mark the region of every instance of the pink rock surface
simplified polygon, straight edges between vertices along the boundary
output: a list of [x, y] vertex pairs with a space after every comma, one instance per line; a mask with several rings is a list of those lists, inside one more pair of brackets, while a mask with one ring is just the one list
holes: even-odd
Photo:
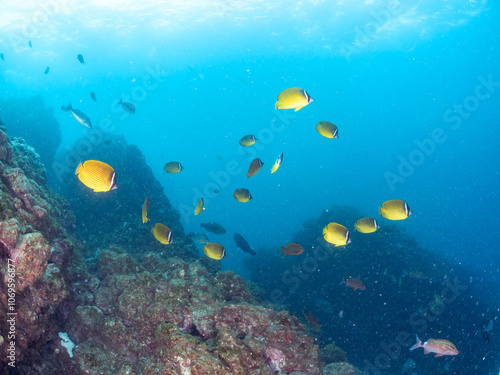
[[47, 242], [44, 238], [42, 234], [37, 232], [38, 233], [30, 233], [23, 236], [20, 241], [10, 252], [10, 257], [16, 268], [16, 285], [18, 291], [23, 291], [26, 287], [34, 284], [43, 274], [47, 266], [47, 262], [50, 256], [50, 248]]
[[[288, 372], [303, 371], [309, 374], [320, 374], [319, 348], [314, 344], [314, 339], [306, 335], [304, 326], [294, 316], [257, 305], [242, 278], [231, 272], [225, 272], [213, 277], [198, 262], [188, 263], [178, 258], [171, 258], [163, 261], [152, 255], [144, 256], [144, 267], [136, 263], [127, 255], [104, 251], [100, 256], [101, 287], [94, 293], [97, 307], [81, 306], [78, 321], [84, 321], [85, 330], [78, 328], [81, 324], [74, 324], [72, 333], [79, 346], [83, 344], [86, 352], [92, 347], [117, 355], [123, 362], [114, 364], [115, 368], [134, 362], [144, 374], [168, 373], [215, 374], [248, 374], [250, 368], [252, 374], [271, 374], [277, 371]], [[85, 356], [76, 350], [76, 360], [85, 371], [93, 371]], [[133, 273], [133, 269], [140, 269], [139, 273]], [[92, 332], [91, 337], [84, 332]]]

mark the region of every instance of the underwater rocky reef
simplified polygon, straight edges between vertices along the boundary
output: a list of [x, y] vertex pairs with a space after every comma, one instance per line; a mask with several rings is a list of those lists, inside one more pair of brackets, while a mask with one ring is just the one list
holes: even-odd
[[[4, 353], [11, 352], [15, 360], [15, 367], [8, 365], [9, 358], [0, 358], [3, 371], [10, 374], [242, 374], [337, 374], [350, 375], [359, 374], [358, 370], [349, 364], [339, 348], [332, 346], [321, 352], [314, 338], [306, 333], [306, 326], [281, 306], [264, 301], [261, 289], [230, 271], [219, 272], [218, 261], [197, 257], [192, 244], [187, 240], [174, 210], [166, 204], [168, 200], [152, 177], [146, 182], [151, 190], [124, 178], [119, 182], [124, 193], [100, 197], [95, 201], [84, 191], [73, 185], [69, 201], [48, 189], [45, 180], [45, 170], [38, 154], [20, 138], [8, 138], [3, 125], [0, 129], [0, 192], [2, 196], [0, 210], [1, 333], [0, 348]], [[161, 202], [165, 217], [180, 239], [174, 252], [166, 251], [148, 239], [144, 242], [127, 240], [121, 220], [140, 221], [140, 204], [146, 193]], [[129, 166], [143, 170], [145, 163], [140, 151], [134, 146], [125, 145], [116, 135], [110, 143], [118, 145], [107, 156], [124, 157], [122, 166], [117, 161], [116, 170]], [[153, 238], [149, 231], [143, 233], [133, 224], [137, 237]], [[140, 198], [133, 199], [126, 194], [128, 188], [132, 194], [141, 191]], [[8, 311], [15, 312], [15, 324], [9, 324]], [[84, 260], [94, 253], [94, 259]], [[16, 334], [11, 339], [7, 333]]]
[[[486, 301], [478, 300], [474, 278], [459, 265], [453, 264], [442, 256], [419, 245], [414, 237], [405, 232], [402, 226], [377, 217], [381, 227], [377, 232], [368, 234], [351, 231], [352, 242], [346, 246], [334, 247], [322, 239], [322, 230], [329, 222], [338, 222], [352, 228], [355, 222], [366, 215], [349, 206], [333, 206], [316, 217], [306, 221], [302, 229], [296, 232], [292, 240], [302, 245], [307, 250], [299, 256], [284, 257], [279, 254], [279, 247], [257, 251], [267, 258], [266, 263], [250, 257], [245, 259], [246, 265], [251, 271], [250, 279], [263, 289], [271, 302], [285, 305], [305, 323], [303, 310], [314, 316], [313, 324], [307, 324], [309, 332], [323, 348], [333, 343], [345, 350], [346, 358], [368, 374], [400, 374], [410, 356], [416, 363], [416, 373], [435, 374], [458, 371], [454, 373], [477, 373], [477, 368], [485, 366], [482, 353], [484, 346], [493, 344], [485, 343], [481, 335], [481, 326], [484, 322], [484, 314], [494, 310], [494, 306], [488, 306]], [[452, 341], [463, 355], [434, 361], [434, 356], [424, 356], [419, 350], [410, 353], [409, 349], [415, 342], [415, 333], [424, 339], [437, 338]], [[350, 277], [360, 279], [367, 287], [363, 290], [354, 290], [342, 282]]]
[[[0, 272], [2, 277], [0, 305], [1, 326], [0, 348], [1, 352], [14, 356], [18, 362], [27, 361], [36, 356], [46, 342], [57, 335], [58, 326], [55, 322], [58, 308], [70, 296], [71, 288], [68, 284], [68, 267], [73, 249], [80, 244], [62, 224], [63, 222], [74, 223], [75, 219], [68, 203], [64, 198], [48, 190], [45, 184], [45, 171], [38, 154], [20, 138], [8, 138], [4, 124], [0, 123], [0, 195]], [[8, 358], [1, 356], [0, 361], [5, 366]]]

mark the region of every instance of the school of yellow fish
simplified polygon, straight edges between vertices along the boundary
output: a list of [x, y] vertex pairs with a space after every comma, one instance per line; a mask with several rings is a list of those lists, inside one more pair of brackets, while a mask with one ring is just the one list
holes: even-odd
[[[97, 160], [88, 160], [78, 166], [76, 174], [82, 183], [96, 192], [106, 192], [117, 188], [116, 174], [113, 168], [107, 164]], [[276, 109], [292, 109], [298, 111], [315, 100], [303, 89], [294, 87], [281, 92], [275, 105]], [[403, 220], [413, 214], [406, 201], [396, 199], [383, 202], [379, 210], [381, 216], [390, 220]], [[331, 222], [323, 229], [323, 239], [336, 247], [351, 244], [351, 237], [349, 229], [342, 224]], [[168, 227], [160, 223], [156, 223], [152, 230], [153, 235], [161, 243], [167, 245], [173, 243], [172, 232]], [[339, 128], [334, 124], [327, 121], [319, 121], [316, 126], [317, 132], [324, 137], [331, 139], [339, 138]], [[374, 218], [366, 217], [357, 221], [354, 226], [359, 233], [374, 233], [380, 226]], [[219, 260], [225, 257], [225, 249], [222, 245], [210, 242], [205, 244], [203, 250], [206, 255], [213, 259]], [[281, 254], [292, 255], [300, 255], [305, 249], [297, 243], [290, 243], [280, 247]], [[245, 188], [237, 188], [233, 194], [235, 200], [242, 203], [246, 203], [253, 199], [249, 190]], [[264, 164], [260, 158], [256, 158], [250, 163], [246, 177], [250, 178], [259, 172]], [[164, 171], [170, 174], [178, 174], [184, 169], [180, 161], [172, 161], [165, 164]], [[249, 147], [255, 144], [258, 140], [254, 135], [250, 134], [239, 139], [239, 144], [243, 147]], [[142, 207], [142, 223], [148, 223], [147, 214], [151, 198], [147, 197]], [[283, 152], [277, 158], [271, 169], [271, 174], [275, 173], [281, 166], [283, 159]], [[194, 209], [194, 216], [199, 215], [204, 209], [204, 199], [200, 198]]]

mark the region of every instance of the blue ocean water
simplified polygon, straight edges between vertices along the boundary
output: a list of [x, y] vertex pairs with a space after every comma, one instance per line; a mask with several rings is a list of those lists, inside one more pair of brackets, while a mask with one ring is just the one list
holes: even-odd
[[[500, 304], [499, 192], [500, 180], [499, 130], [500, 99], [499, 4], [488, 0], [436, 1], [298, 1], [294, 2], [230, 1], [94, 1], [86, 3], [53, 0], [42, 6], [37, 2], [3, 2], [0, 40], [2, 99], [41, 95], [46, 105], [53, 108], [63, 130], [59, 156], [87, 131], [58, 108], [69, 103], [89, 115], [95, 127], [104, 124], [139, 147], [180, 216], [185, 232], [201, 232], [200, 222], [217, 221], [229, 229], [227, 235], [216, 237], [228, 250], [221, 267], [249, 276], [242, 259], [251, 256], [236, 249], [231, 235], [241, 232], [255, 250], [288, 244], [305, 221], [336, 205], [347, 205], [379, 220], [378, 205], [389, 199], [405, 199], [415, 214], [396, 225], [415, 237], [420, 245], [469, 270], [477, 299], [491, 307], [485, 319], [496, 318]], [[278, 111], [273, 107], [278, 93], [290, 87], [303, 87], [315, 100], [300, 111]], [[318, 121], [333, 121], [339, 128], [339, 139], [324, 139], [313, 129]], [[242, 187], [250, 189], [254, 200], [244, 205], [233, 200], [233, 190]], [[262, 171], [248, 180], [245, 175], [250, 162], [258, 156], [265, 162]], [[163, 172], [165, 162], [179, 160], [186, 170], [175, 176]], [[260, 141], [252, 148], [242, 149], [237, 141], [246, 134], [254, 134]], [[136, 114], [127, 114], [117, 104], [120, 98], [135, 104]], [[204, 195], [206, 209], [199, 217], [192, 217], [193, 206]], [[273, 176], [268, 171], [280, 153], [285, 154], [281, 168]], [[78, 63], [76, 54], [82, 54], [87, 64]], [[97, 104], [89, 97], [90, 92], [96, 92]]]

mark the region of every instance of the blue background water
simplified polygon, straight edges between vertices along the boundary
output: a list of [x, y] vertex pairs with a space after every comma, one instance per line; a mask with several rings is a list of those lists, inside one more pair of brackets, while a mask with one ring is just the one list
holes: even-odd
[[[58, 108], [69, 103], [89, 115], [95, 127], [104, 119], [110, 119], [113, 133], [124, 134], [129, 142], [139, 146], [174, 206], [180, 210], [186, 232], [198, 232], [200, 222], [216, 221], [228, 228], [228, 235], [209, 237], [224, 244], [229, 252], [222, 267], [247, 275], [241, 261], [247, 255], [235, 249], [232, 233], [241, 232], [254, 248], [275, 247], [290, 241], [305, 220], [336, 204], [353, 206], [367, 215], [379, 218], [378, 206], [387, 199], [405, 199], [415, 214], [398, 225], [415, 235], [419, 243], [476, 273], [483, 300], [496, 306], [500, 304], [499, 188], [500, 184], [499, 123], [500, 93], [499, 4], [485, 1], [409, 1], [402, 4], [375, 0], [338, 3], [315, 1], [287, 2], [194, 2], [91, 2], [85, 5], [70, 1], [54, 1], [44, 8], [28, 2], [23, 6], [10, 1], [2, 2], [0, 48], [6, 59], [0, 62], [3, 98], [42, 95], [47, 105], [54, 107], [62, 128], [61, 153], [87, 131]], [[293, 86], [305, 88], [315, 101], [300, 111], [276, 111], [273, 106], [280, 91]], [[338, 124], [340, 139], [330, 140], [319, 136], [313, 126], [322, 119]], [[255, 198], [248, 204], [237, 203], [231, 194], [238, 187], [247, 187]], [[433, 143], [428, 154], [418, 154], [418, 144], [441, 130], [441, 143]], [[171, 160], [180, 160], [186, 169], [178, 175], [166, 175], [162, 165]], [[245, 176], [249, 163], [255, 156], [264, 160], [264, 168], [249, 180]], [[255, 134], [260, 141], [253, 147], [243, 150], [237, 142], [245, 134]], [[392, 184], [386, 179], [396, 177], [403, 159], [418, 164]], [[202, 191], [207, 209], [196, 218], [190, 214]], [[120, 98], [136, 104], [136, 115], [128, 115], [116, 104]], [[280, 152], [285, 153], [281, 169], [271, 176], [269, 169]], [[497, 83], [487, 88], [475, 89], [485, 81]], [[75, 58], [81, 52], [87, 64], [82, 66]], [[226, 174], [227, 166], [236, 166], [236, 173]], [[97, 94], [97, 104], [90, 99], [91, 90]], [[455, 105], [467, 108], [462, 113]], [[49, 75], [42, 73], [50, 65]]]

